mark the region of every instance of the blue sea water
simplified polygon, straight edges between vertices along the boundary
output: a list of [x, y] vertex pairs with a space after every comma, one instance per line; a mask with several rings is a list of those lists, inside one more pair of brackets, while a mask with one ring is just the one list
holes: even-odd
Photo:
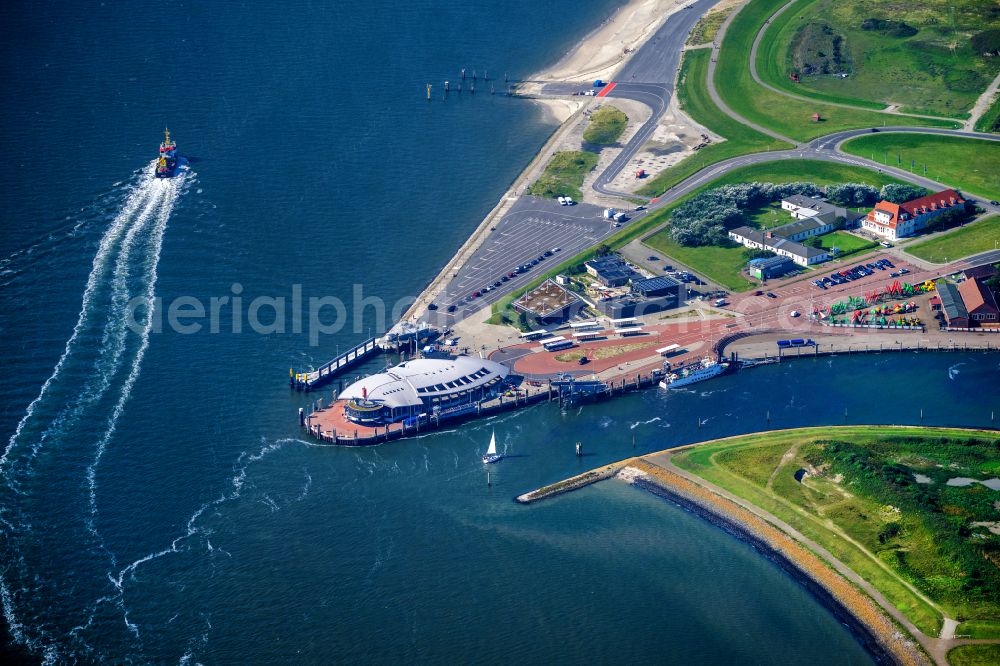
[[[615, 9], [612, 1], [546, 3], [85, 3], [4, 4], [0, 12], [8, 36], [0, 45], [6, 97], [0, 140], [6, 179], [0, 194], [0, 352], [6, 370], [0, 392], [1, 601], [15, 644], [48, 661], [263, 663], [278, 661], [611, 661], [867, 663], [870, 659], [839, 623], [792, 580], [743, 544], [671, 505], [614, 481], [526, 509], [510, 501], [519, 492], [630, 454], [763, 427], [767, 408], [778, 426], [845, 421], [880, 422], [925, 422], [988, 425], [998, 397], [996, 356], [917, 355], [797, 362], [720, 380], [671, 396], [650, 392], [564, 414], [549, 406], [374, 449], [321, 449], [301, 440], [294, 413], [308, 398], [286, 390], [286, 369], [323, 361], [380, 325], [373, 306], [344, 330], [311, 345], [308, 332], [238, 333], [224, 317], [219, 332], [158, 331], [145, 300], [288, 297], [299, 284], [304, 298], [336, 296], [353, 306], [357, 290], [391, 304], [418, 291], [461, 244], [555, 127], [531, 102], [484, 94], [440, 97], [442, 80], [456, 81], [460, 67], [520, 78], [551, 63]], [[148, 167], [167, 124], [189, 162], [180, 179], [151, 180]], [[479, 459], [492, 428], [510, 453], [488, 486]], [[915, 401], [886, 403], [893, 391], [910, 391]], [[579, 462], [571, 452], [584, 439], [589, 455]]]

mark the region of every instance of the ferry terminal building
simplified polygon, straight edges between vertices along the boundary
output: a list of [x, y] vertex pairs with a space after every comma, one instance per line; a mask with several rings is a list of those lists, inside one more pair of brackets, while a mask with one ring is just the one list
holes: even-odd
[[489, 360], [468, 356], [443, 359], [414, 359], [362, 379], [350, 385], [338, 396], [338, 400], [346, 400], [345, 415], [352, 422], [366, 426], [385, 425], [414, 417], [436, 413], [440, 416], [461, 413], [470, 409], [480, 401], [492, 399], [503, 390], [509, 370], [506, 366]]

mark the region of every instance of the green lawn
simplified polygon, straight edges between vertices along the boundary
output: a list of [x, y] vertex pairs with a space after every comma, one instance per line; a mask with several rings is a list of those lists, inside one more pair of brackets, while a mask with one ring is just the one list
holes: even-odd
[[[840, 130], [883, 125], [887, 121], [895, 125], [916, 125], [948, 127], [958, 127], [957, 123], [944, 120], [929, 120], [899, 116], [889, 116], [871, 111], [831, 106], [820, 101], [810, 102], [790, 98], [763, 88], [753, 81], [749, 72], [749, 53], [757, 31], [774, 12], [788, 0], [751, 0], [735, 17], [728, 29], [723, 42], [717, 67], [715, 83], [720, 95], [733, 110], [749, 120], [800, 141], [805, 141]], [[812, 122], [813, 113], [821, 114], [822, 122]]]
[[1000, 242], [1000, 216], [993, 216], [970, 223], [963, 228], [905, 247], [905, 251], [927, 261], [935, 263], [944, 263], [996, 248]]
[[768, 229], [783, 225], [795, 221], [787, 211], [782, 210], [780, 202], [774, 202], [754, 211], [748, 216], [748, 225], [760, 229]]
[[869, 241], [844, 231], [835, 231], [819, 237], [821, 242], [821, 247], [828, 250], [835, 246], [839, 249], [838, 258], [842, 258], [854, 254], [864, 252], [873, 248], [877, 247], [877, 243]]
[[622, 111], [612, 106], [603, 106], [591, 115], [586, 129], [583, 134], [583, 141], [597, 145], [611, 145], [616, 143], [627, 126], [628, 118]]
[[671, 239], [667, 231], [662, 231], [643, 241], [646, 245], [699, 272], [710, 280], [718, 283], [731, 291], [745, 291], [757, 285], [746, 279], [741, 273], [747, 261], [744, 257], [744, 246], [735, 244], [730, 247], [707, 246], [689, 247], [680, 245]]
[[[969, 38], [983, 29], [1000, 27], [1000, 12], [988, 12], [996, 3], [992, 0], [924, 0], [881, 7], [869, 0], [799, 0], [797, 4], [777, 18], [768, 29], [758, 51], [757, 70], [763, 80], [778, 88], [813, 98], [878, 108], [894, 102], [913, 112], [966, 118], [968, 110], [1000, 69], [1000, 61], [975, 53]], [[794, 55], [797, 34], [823, 25], [845, 40], [847, 79], [833, 73], [806, 75], [796, 84], [788, 75], [796, 66]], [[901, 21], [917, 30], [916, 34], [904, 37], [891, 36], [880, 31], [862, 29], [862, 22], [868, 18]]]
[[[926, 634], [937, 635], [942, 614], [969, 620], [992, 620], [1000, 610], [1000, 573], [980, 555], [983, 547], [993, 547], [997, 539], [981, 528], [961, 527], [993, 514], [990, 492], [977, 485], [961, 488], [946, 486], [945, 481], [956, 475], [987, 478], [1000, 460], [1000, 432], [863, 426], [776, 431], [711, 442], [674, 455], [674, 463], [768, 510], [823, 546], [878, 589]], [[914, 472], [927, 475], [934, 481], [928, 485], [914, 483]], [[967, 572], [975, 570], [975, 580], [967, 579]], [[907, 586], [916, 587], [930, 602]], [[798, 470], [814, 470], [803, 477]], [[984, 626], [978, 634], [990, 635]]]
[[581, 187], [587, 174], [595, 168], [599, 157], [594, 153], [587, 151], [563, 151], [555, 154], [546, 167], [542, 175], [529, 189], [530, 194], [547, 197], [570, 196], [582, 201]]
[[971, 194], [991, 199], [1000, 199], [1000, 141], [920, 134], [896, 133], [879, 133], [859, 137], [846, 142], [842, 147], [845, 152], [903, 168], [910, 168], [912, 160], [914, 173], [923, 174], [923, 164], [927, 167], [926, 176]]
[[808, 182], [820, 185], [840, 184], [847, 182], [865, 183], [878, 188], [886, 184], [903, 182], [886, 174], [861, 167], [838, 163], [809, 160], [777, 160], [734, 170], [713, 181], [698, 191], [729, 183], [758, 182], [784, 183], [789, 182]]
[[790, 144], [778, 141], [745, 126], [722, 112], [711, 100], [706, 84], [707, 71], [711, 53], [711, 48], [690, 50], [685, 53], [678, 81], [678, 99], [683, 110], [697, 122], [719, 135], [725, 137], [726, 141], [711, 144], [657, 175], [636, 192], [655, 197], [708, 165], [743, 154], [791, 148]]

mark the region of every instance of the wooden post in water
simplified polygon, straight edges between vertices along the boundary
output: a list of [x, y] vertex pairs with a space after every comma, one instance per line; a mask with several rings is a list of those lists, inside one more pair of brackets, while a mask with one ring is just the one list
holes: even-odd
[[432, 85], [430, 84], [426, 84], [426, 92], [427, 100], [431, 100], [431, 93]]
[[582, 457], [583, 453], [583, 449], [582, 444], [581, 442], [576, 442], [575, 447], [575, 455], [578, 457]]

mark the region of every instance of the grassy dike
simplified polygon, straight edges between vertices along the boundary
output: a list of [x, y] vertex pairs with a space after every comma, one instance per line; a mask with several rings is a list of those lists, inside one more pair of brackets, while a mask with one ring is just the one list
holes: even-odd
[[[620, 461], [521, 496], [532, 501], [555, 495], [613, 476], [679, 503], [731, 533], [758, 546], [762, 552], [798, 578], [839, 616], [845, 610], [872, 650], [897, 663], [927, 663], [927, 655], [906, 638], [906, 631], [871, 596], [883, 598], [931, 640], [939, 635], [943, 614], [961, 621], [956, 634], [989, 639], [1000, 638], [998, 575], [986, 558], [996, 556], [995, 539], [982, 527], [971, 528], [979, 537], [959, 526], [990, 513], [995, 493], [982, 485], [950, 486], [943, 481], [960, 475], [983, 479], [1000, 474], [1000, 431], [916, 426], [825, 426], [754, 433], [692, 444]], [[1000, 644], [955, 647], [948, 656], [952, 664], [995, 664]], [[928, 474], [933, 484], [918, 483], [915, 474]], [[987, 578], [966, 578], [974, 569]]]
[[706, 82], [709, 62], [711, 57], [711, 47], [685, 51], [678, 80], [677, 95], [682, 110], [699, 124], [725, 138], [724, 142], [711, 144], [662, 172], [642, 186], [636, 193], [654, 197], [709, 165], [737, 156], [751, 153], [792, 148], [790, 144], [776, 140], [746, 126], [723, 113], [713, 102], [709, 94]]
[[[894, 125], [906, 125], [957, 128], [959, 123], [946, 120], [935, 120], [882, 114], [866, 110], [834, 106], [818, 100], [814, 102], [804, 101], [773, 92], [755, 83], [750, 75], [749, 66], [750, 51], [757, 32], [775, 11], [785, 4], [788, 0], [752, 0], [738, 12], [729, 26], [722, 44], [717, 65], [715, 83], [721, 97], [736, 112], [749, 120], [800, 141], [806, 141], [838, 131], [867, 127], [881, 126], [888, 120]], [[819, 123], [811, 120], [813, 113], [819, 113], [823, 120]]]
[[906, 169], [914, 162], [914, 173], [923, 175], [923, 164], [927, 167], [927, 177], [948, 184], [961, 190], [965, 193], [991, 199], [1000, 199], [1000, 141], [949, 136], [942, 136], [891, 132], [866, 135], [849, 140], [842, 145], [842, 150], [847, 153]]

